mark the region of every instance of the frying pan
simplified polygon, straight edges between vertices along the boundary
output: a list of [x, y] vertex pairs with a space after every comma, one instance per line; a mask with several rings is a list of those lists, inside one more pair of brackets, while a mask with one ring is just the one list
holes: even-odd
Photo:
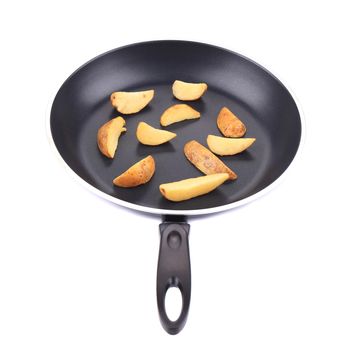
[[[134, 44], [116, 49], [101, 55], [84, 64], [65, 81], [55, 96], [50, 112], [49, 129], [56, 150], [68, 166], [86, 186], [108, 200], [129, 208], [145, 212], [163, 215], [163, 221], [160, 225], [160, 245], [157, 275], [157, 300], [160, 319], [165, 330], [172, 335], [178, 333], [185, 324], [189, 309], [191, 290], [191, 276], [188, 241], [189, 227], [186, 216], [219, 212], [242, 205], [260, 196], [284, 173], [294, 159], [301, 141], [302, 127], [300, 112], [293, 97], [283, 84], [271, 73], [246, 57], [222, 48], [202, 43], [183, 41], [152, 41]], [[220, 135], [216, 125], [216, 116], [224, 105], [240, 117], [247, 127], [247, 136], [257, 138], [251, 148], [239, 155], [221, 158], [226, 164], [238, 174], [237, 181], [229, 181], [211, 193], [187, 201], [175, 203], [166, 200], [159, 192], [159, 184], [203, 175], [184, 157], [183, 146], [188, 141], [194, 139], [204, 144], [208, 134]], [[210, 88], [202, 98], [188, 103], [202, 114], [200, 119], [173, 124], [166, 129], [177, 133], [177, 137], [169, 143], [155, 147], [140, 145], [135, 136], [136, 125], [142, 120], [159, 129], [159, 118], [163, 111], [171, 105], [179, 102], [172, 95], [171, 84], [176, 79], [191, 82], [206, 82]], [[96, 136], [98, 128], [108, 120], [119, 115], [109, 102], [109, 95], [115, 91], [135, 91], [155, 88], [155, 97], [147, 107], [139, 113], [125, 117], [127, 132], [120, 137], [117, 153], [113, 160], [105, 158], [97, 148]], [[115, 187], [112, 183], [113, 179], [137, 161], [151, 154], [156, 161], [156, 173], [148, 184], [130, 189]], [[169, 287], [178, 287], [182, 295], [182, 307], [178, 320], [172, 321], [168, 318], [165, 308], [165, 297]]]

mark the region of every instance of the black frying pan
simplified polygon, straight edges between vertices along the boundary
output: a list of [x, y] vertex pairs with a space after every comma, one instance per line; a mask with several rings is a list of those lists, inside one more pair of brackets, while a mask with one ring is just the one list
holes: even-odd
[[[50, 119], [50, 129], [55, 146], [67, 165], [90, 187], [107, 199], [124, 206], [141, 211], [162, 214], [164, 219], [160, 227], [161, 237], [157, 279], [157, 300], [161, 322], [166, 331], [172, 334], [178, 333], [184, 326], [189, 309], [191, 285], [188, 243], [189, 226], [186, 222], [186, 215], [206, 214], [233, 208], [253, 199], [262, 193], [284, 173], [296, 155], [301, 139], [301, 117], [296, 104], [290, 93], [278, 79], [262, 67], [245, 57], [221, 48], [201, 43], [181, 41], [155, 41], [135, 44], [119, 48], [99, 56], [88, 62], [71, 75], [60, 88], [52, 105]], [[230, 181], [211, 193], [203, 196], [179, 203], [168, 202], [159, 192], [159, 184], [202, 175], [183, 155], [183, 145], [193, 138], [205, 145], [207, 134], [221, 135], [216, 126], [216, 116], [223, 106], [230, 108], [247, 126], [247, 137], [256, 137], [256, 141], [250, 149], [239, 155], [223, 158], [224, 162], [239, 175], [237, 181]], [[192, 82], [206, 82], [210, 87], [202, 99], [188, 103], [202, 114], [200, 119], [173, 124], [166, 129], [176, 132], [178, 136], [169, 143], [155, 147], [144, 146], [138, 143], [135, 134], [137, 123], [143, 120], [155, 127], [160, 127], [159, 120], [161, 113], [172, 104], [179, 103], [172, 95], [171, 84], [176, 79]], [[97, 147], [96, 136], [98, 128], [109, 119], [119, 115], [109, 102], [109, 95], [115, 91], [136, 91], [150, 88], [155, 89], [155, 97], [147, 107], [139, 113], [125, 117], [127, 132], [121, 136], [115, 158], [111, 160], [102, 156]], [[130, 189], [114, 187], [111, 180], [131, 165], [150, 154], [154, 156], [156, 163], [156, 173], [148, 184]], [[165, 311], [164, 302], [167, 289], [172, 286], [178, 287], [182, 294], [183, 303], [181, 313], [177, 321], [170, 321]]]

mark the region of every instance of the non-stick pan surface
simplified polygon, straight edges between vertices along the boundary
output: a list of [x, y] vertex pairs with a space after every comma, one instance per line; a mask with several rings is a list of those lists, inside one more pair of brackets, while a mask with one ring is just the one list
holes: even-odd
[[[57, 93], [51, 109], [50, 126], [54, 142], [61, 156], [73, 171], [90, 185], [125, 204], [136, 204], [138, 209], [163, 212], [194, 210], [212, 208], [226, 208], [228, 204], [236, 203], [263, 190], [277, 179], [291, 163], [298, 149], [301, 137], [301, 123], [299, 111], [294, 100], [283, 84], [268, 71], [245, 57], [221, 48], [201, 43], [180, 41], [156, 41], [135, 44], [117, 49], [97, 57], [84, 65], [68, 78]], [[246, 137], [253, 137], [257, 139], [250, 149], [239, 155], [221, 158], [226, 164], [238, 174], [238, 179], [225, 184], [210, 194], [180, 203], [169, 202], [160, 195], [159, 184], [203, 175], [184, 157], [183, 146], [188, 141], [194, 139], [206, 146], [207, 134], [221, 135], [215, 123], [219, 110], [226, 105], [247, 125]], [[192, 82], [206, 82], [210, 88], [202, 98], [189, 104], [201, 113], [201, 119], [181, 122], [164, 128], [177, 133], [177, 137], [169, 143], [155, 147], [140, 145], [135, 136], [137, 124], [142, 120], [160, 129], [159, 118], [164, 110], [175, 103], [181, 103], [173, 97], [171, 86], [176, 79]], [[127, 132], [120, 137], [118, 148], [114, 160], [105, 158], [97, 148], [96, 137], [98, 128], [107, 121], [120, 114], [110, 105], [109, 96], [114, 91], [135, 91], [155, 88], [155, 96], [148, 107], [137, 114], [125, 116]], [[130, 166], [147, 155], [152, 155], [156, 162], [156, 173], [148, 184], [136, 188], [126, 189], [113, 186], [112, 180]]]

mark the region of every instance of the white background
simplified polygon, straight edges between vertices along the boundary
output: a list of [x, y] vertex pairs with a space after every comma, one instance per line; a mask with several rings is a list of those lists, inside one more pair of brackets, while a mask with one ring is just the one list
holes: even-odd
[[[118, 1], [78, 2], [29, 1], [3, 2], [0, 13], [1, 53], [0, 59], [1, 129], [0, 328], [0, 349], [134, 349], [138, 348], [177, 349], [195, 348], [266, 349], [361, 349], [361, 339], [360, 136], [361, 57], [360, 48], [361, 23], [356, 1], [207, 1]], [[45, 130], [46, 113], [52, 95], [66, 77], [87, 60], [107, 50], [134, 42], [155, 39], [184, 39], [207, 42], [237, 51], [257, 61], [280, 77], [296, 94], [306, 117], [307, 135], [302, 155], [281, 185], [260, 200], [239, 209], [203, 218], [191, 219], [192, 301], [187, 325], [178, 336], [170, 336], [163, 331], [158, 319], [155, 294], [155, 281], [159, 239], [158, 228], [160, 217], [146, 216], [111, 204], [90, 193], [76, 183], [61, 166], [50, 149]]]

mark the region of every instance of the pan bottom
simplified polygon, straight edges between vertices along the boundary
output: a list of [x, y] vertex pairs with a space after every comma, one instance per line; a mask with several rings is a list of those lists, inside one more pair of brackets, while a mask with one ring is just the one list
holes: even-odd
[[[201, 209], [228, 204], [247, 197], [256, 192], [262, 187], [263, 181], [267, 181], [267, 169], [270, 165], [270, 140], [260, 118], [241, 100], [211, 87], [199, 101], [185, 102], [201, 113], [201, 119], [180, 122], [163, 128], [176, 133], [177, 137], [170, 142], [159, 146], [146, 146], [139, 143], [136, 138], [135, 134], [138, 123], [144, 121], [156, 128], [160, 128], [159, 119], [164, 110], [173, 104], [185, 103], [174, 98], [172, 94], [171, 81], [166, 83], [150, 84], [139, 86], [130, 86], [129, 90], [135, 90], [155, 89], [155, 96], [148, 107], [136, 114], [125, 116], [127, 132], [120, 137], [117, 151], [114, 160], [108, 159], [101, 155], [97, 147], [96, 136], [98, 128], [104, 123], [120, 114], [111, 106], [108, 95], [102, 101], [94, 101], [93, 108], [84, 112], [82, 117], [84, 125], [78, 138], [77, 149], [82, 168], [81, 176], [88, 182], [107, 194], [119, 199], [146, 207], [153, 207], [178, 210], [191, 209]], [[228, 182], [210, 194], [184, 202], [176, 203], [170, 202], [163, 198], [159, 191], [159, 184], [203, 175], [185, 157], [183, 153], [183, 147], [186, 142], [194, 139], [206, 146], [206, 139], [208, 134], [222, 136], [216, 125], [216, 119], [220, 109], [224, 106], [228, 107], [243, 121], [247, 128], [246, 137], [255, 137], [256, 141], [249, 149], [239, 155], [220, 157], [225, 164], [237, 173], [239, 179]], [[147, 184], [136, 188], [126, 189], [113, 186], [112, 180], [130, 166], [148, 155], [152, 155], [156, 163], [156, 171], [151, 181]]]

